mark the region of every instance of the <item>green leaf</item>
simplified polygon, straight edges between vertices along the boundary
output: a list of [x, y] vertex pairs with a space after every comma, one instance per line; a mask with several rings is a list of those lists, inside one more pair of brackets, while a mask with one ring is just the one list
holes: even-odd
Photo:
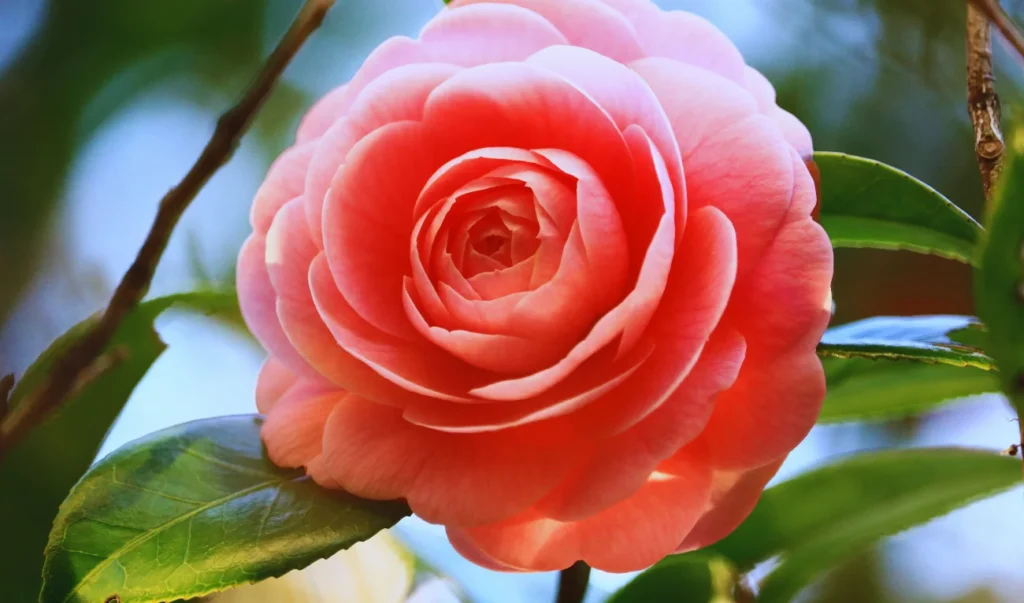
[[747, 556], [737, 546], [743, 538], [755, 539], [761, 555], [783, 553], [781, 564], [762, 581], [758, 601], [762, 603], [781, 603], [789, 601], [816, 578], [841, 561], [869, 548], [876, 541], [948, 513], [969, 503], [1005, 490], [1020, 482], [1021, 463], [1017, 459], [988, 452], [959, 449], [916, 449], [865, 454], [802, 476], [773, 488], [766, 493], [749, 519], [720, 549]]
[[671, 556], [640, 574], [610, 597], [606, 603], [649, 603], [657, 601], [676, 600], [691, 603], [719, 603], [723, 601], [733, 601], [733, 591], [738, 575], [733, 567], [726, 559], [712, 555], [691, 554]]
[[823, 362], [827, 383], [827, 393], [817, 422], [825, 424], [848, 421], [880, 421], [893, 420], [920, 415], [934, 410], [948, 402], [969, 396], [998, 391], [999, 383], [995, 373], [971, 367], [964, 368], [942, 364], [930, 364], [901, 360], [876, 360], [861, 358], [824, 358]]
[[[977, 311], [988, 327], [988, 338], [986, 349], [995, 359], [1001, 372], [1003, 388], [1016, 408], [1019, 415], [1024, 416], [1024, 156], [1021, 149], [1016, 149], [1005, 165], [999, 187], [990, 207], [987, 223], [989, 228], [987, 239], [979, 254], [980, 262], [975, 274], [974, 291]], [[1016, 143], [1021, 143], [1024, 138], [1018, 133]]]
[[62, 504], [46, 550], [42, 603], [95, 603], [116, 595], [122, 603], [147, 603], [195, 597], [286, 573], [328, 556], [389, 527], [410, 512], [404, 503], [393, 501], [365, 501], [344, 493], [320, 488], [299, 471], [276, 468], [265, 456], [258, 433], [263, 420], [255, 416], [234, 416], [193, 422], [167, 429], [128, 444], [93, 467]]
[[[127, 318], [106, 350], [116, 350], [117, 360], [69, 399], [62, 409], [5, 454], [0, 463], [0, 492], [17, 492], [18, 496], [0, 496], [0, 532], [11, 546], [0, 547], [0, 580], [6, 596], [15, 601], [34, 601], [40, 589], [43, 560], [42, 551], [61, 502], [92, 463], [106, 434], [136, 386], [165, 348], [154, 328], [154, 322], [160, 314], [173, 305], [187, 306], [190, 310], [216, 314], [237, 312], [237, 301], [233, 292], [198, 292], [161, 298], [143, 303]], [[11, 397], [12, 410], [22, 404], [27, 394], [40, 385], [49, 373], [57, 357], [95, 322], [94, 316], [76, 325], [54, 342], [23, 375]]]
[[912, 317], [876, 317], [828, 329], [818, 347], [818, 354], [824, 358], [856, 358], [906, 360], [963, 367], [974, 367], [989, 371], [995, 369], [993, 361], [980, 350], [967, 342], [971, 338], [963, 335], [981, 327], [976, 319], [959, 316], [916, 316]]
[[873, 160], [837, 153], [819, 152], [814, 154], [814, 160], [821, 173], [821, 206], [820, 221], [836, 247], [871, 248], [912, 251], [932, 254], [969, 263], [974, 258], [976, 246], [982, 236], [982, 229], [973, 218], [926, 184], [901, 171]]
[[747, 572], [759, 563], [781, 555], [782, 563], [762, 584], [762, 598], [767, 592], [768, 602], [784, 601], [818, 575], [843, 559], [855, 554], [882, 538], [923, 523], [982, 498], [1004, 491], [1019, 482], [1021, 462], [1015, 458], [984, 451], [956, 448], [933, 448], [883, 451], [856, 455], [804, 474], [766, 490], [750, 515], [733, 533], [717, 543], [700, 551], [669, 557], [656, 565], [655, 569], [688, 560], [705, 561], [711, 556], [721, 556], [733, 564], [739, 572]]

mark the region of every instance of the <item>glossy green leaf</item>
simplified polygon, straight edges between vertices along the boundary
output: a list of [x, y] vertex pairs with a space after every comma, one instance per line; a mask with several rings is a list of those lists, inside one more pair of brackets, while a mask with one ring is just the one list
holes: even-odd
[[818, 152], [813, 155], [821, 175], [821, 203], [820, 222], [828, 233], [835, 247], [871, 248], [912, 251], [931, 254], [971, 263], [983, 230], [973, 218], [926, 184], [899, 170], [873, 160], [838, 153]]
[[42, 603], [98, 603], [116, 595], [121, 603], [147, 603], [195, 597], [286, 573], [362, 541], [410, 513], [406, 504], [393, 501], [365, 501], [344, 493], [320, 488], [299, 471], [276, 468], [265, 456], [259, 436], [260, 417], [236, 416], [197, 421], [167, 429], [127, 445], [92, 467], [61, 507], [46, 550]]
[[827, 393], [818, 419], [819, 423], [832, 423], [848, 421], [880, 421], [893, 420], [920, 415], [934, 410], [946, 403], [965, 397], [997, 391], [1000, 385], [995, 373], [976, 368], [924, 363], [901, 360], [875, 360], [863, 358], [824, 358], [823, 362], [827, 383]]
[[762, 554], [782, 553], [781, 563], [760, 583], [759, 603], [783, 603], [791, 600], [805, 587], [839, 562], [867, 548], [880, 539], [921, 524], [982, 498], [1001, 492], [1020, 482], [1021, 462], [1015, 458], [988, 452], [959, 449], [916, 449], [865, 454], [807, 474], [773, 488], [766, 493], [749, 519], [738, 530], [739, 536], [719, 549], [747, 555], [737, 547], [742, 538], [755, 541]]
[[855, 358], [905, 360], [962, 367], [974, 367], [985, 370], [995, 370], [994, 362], [979, 349], [968, 343], [969, 338], [960, 335], [980, 327], [978, 321], [970, 317], [954, 316], [916, 316], [912, 317], [876, 317], [832, 328], [827, 331], [818, 347], [818, 354], [824, 358]]
[[[116, 350], [112, 366], [86, 385], [66, 403], [60, 411], [5, 454], [0, 463], [0, 492], [18, 492], [17, 496], [0, 495], [0, 532], [11, 546], [0, 547], [0, 583], [12, 601], [33, 601], [39, 592], [43, 562], [42, 551], [61, 502], [92, 463], [106, 434], [136, 386], [165, 348], [154, 329], [154, 322], [160, 314], [172, 306], [181, 305], [192, 311], [216, 314], [237, 312], [237, 301], [233, 292], [198, 292], [160, 298], [141, 304], [126, 320], [107, 349]], [[92, 324], [94, 317], [78, 324], [55, 341], [24, 374], [12, 394], [12, 408], [19, 406], [29, 392], [40, 385], [51, 369], [56, 358]]]
[[691, 554], [671, 556], [640, 574], [611, 596], [606, 603], [649, 603], [659, 601], [685, 601], [689, 603], [719, 603], [723, 601], [733, 601], [733, 591], [738, 575], [733, 566], [725, 559], [712, 555]]
[[[987, 217], [988, 235], [980, 254], [980, 262], [975, 274], [975, 304], [979, 315], [990, 328], [986, 349], [995, 359], [1001, 371], [1003, 388], [1015, 406], [1019, 415], [1024, 416], [1024, 156], [1021, 149], [1016, 149], [1005, 165], [1003, 176]], [[1024, 142], [1024, 136], [1017, 133], [1017, 144]]]

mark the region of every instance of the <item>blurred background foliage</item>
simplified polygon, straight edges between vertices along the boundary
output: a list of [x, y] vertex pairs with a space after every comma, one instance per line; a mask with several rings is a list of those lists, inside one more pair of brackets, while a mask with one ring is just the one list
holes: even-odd
[[[102, 304], [142, 238], [160, 193], [177, 180], [198, 153], [217, 116], [239, 92], [300, 4], [299, 0], [0, 0], [0, 373], [22, 371], [51, 339]], [[781, 105], [798, 115], [811, 129], [818, 149], [843, 151], [888, 162], [928, 182], [977, 217], [980, 212], [980, 183], [973, 157], [973, 138], [964, 103], [964, 4], [958, 0], [658, 0], [665, 8], [685, 8], [707, 16], [733, 37], [751, 64], [763, 70], [777, 86]], [[413, 35], [441, 5], [441, 0], [352, 0], [338, 3], [324, 28], [292, 66], [235, 159], [200, 198], [176, 236], [154, 287], [164, 293], [232, 281], [234, 254], [247, 231], [246, 209], [267, 165], [287, 145], [301, 112], [319, 95], [348, 78], [371, 48], [391, 34]], [[839, 250], [834, 288], [838, 322], [878, 314], [971, 313], [969, 266], [913, 254]], [[836, 603], [1020, 601], [1006, 594], [1024, 589], [1024, 568], [1007, 584], [988, 584], [968, 572], [953, 592], [940, 592], [924, 578], [902, 576], [901, 545], [873, 550], [832, 573], [813, 593], [813, 600]], [[888, 425], [833, 429], [820, 438], [815, 455], [911, 442], [934, 424], [952, 426], [974, 411], [966, 410]], [[998, 84], [1007, 106], [1019, 100], [1024, 71], [1014, 57], [997, 47]], [[154, 400], [135, 400], [134, 436], [164, 426]], [[251, 385], [251, 362], [228, 390], [243, 399]], [[227, 373], [194, 377], [196, 390], [210, 390], [200, 379], [226, 380]], [[1024, 1], [1003, 1], [1013, 15], [1024, 18]], [[1010, 417], [997, 400], [988, 420]], [[1024, 543], [1000, 547], [1024, 559]], [[164, 377], [161, 388], [175, 387], [175, 377]], [[990, 447], [1005, 447], [1010, 441], [982, 441]], [[247, 407], [239, 398], [227, 410]]]

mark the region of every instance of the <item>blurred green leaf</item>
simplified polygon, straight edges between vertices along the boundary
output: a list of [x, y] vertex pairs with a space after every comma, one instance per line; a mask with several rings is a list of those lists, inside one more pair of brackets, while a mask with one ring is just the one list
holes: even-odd
[[179, 0], [169, 3], [141, 3], [135, 0], [94, 0], [86, 3], [69, 0], [47, 1], [43, 18], [32, 40], [0, 76], [0, 193], [0, 320], [2, 324], [37, 266], [48, 225], [64, 196], [61, 189], [80, 148], [101, 125], [144, 90], [178, 77], [177, 85], [189, 78], [219, 106], [226, 104], [252, 73], [264, 51], [266, 0]]
[[738, 575], [732, 565], [725, 559], [712, 555], [689, 554], [671, 556], [640, 574], [610, 597], [606, 603], [649, 603], [657, 601], [685, 601], [689, 603], [720, 603], [733, 601], [733, 589]]
[[[880, 539], [934, 519], [977, 500], [1008, 489], [1019, 482], [1021, 465], [1017, 459], [988, 452], [959, 449], [918, 449], [865, 454], [807, 474], [768, 490], [750, 517], [736, 533], [762, 552], [783, 553], [781, 563], [761, 582], [758, 603], [783, 603], [791, 600], [806, 586], [837, 563], [867, 548]], [[741, 541], [730, 536], [729, 543], [719, 549], [747, 555], [736, 546]]]
[[968, 396], [998, 391], [998, 379], [995, 373], [971, 367], [965, 368], [941, 364], [930, 364], [900, 360], [877, 360], [862, 358], [824, 358], [823, 362], [827, 381], [827, 392], [818, 421], [825, 424], [848, 421], [886, 421], [916, 416], [933, 410], [945, 403]]
[[[975, 274], [975, 301], [978, 313], [988, 327], [987, 351], [996, 361], [1001, 372], [1003, 388], [1015, 406], [1019, 415], [1024, 416], [1024, 156], [1023, 149], [1015, 149], [1007, 161], [996, 194], [987, 215], [988, 232], [987, 239], [979, 253], [980, 262]], [[1018, 133], [1016, 143], [1021, 143], [1024, 136]]]
[[300, 471], [277, 468], [266, 458], [259, 435], [262, 419], [256, 416], [235, 416], [196, 421], [167, 429], [128, 444], [93, 467], [62, 505], [46, 550], [42, 603], [100, 602], [116, 595], [121, 603], [147, 603], [195, 597], [282, 574], [306, 566], [388, 528], [411, 511], [399, 501], [366, 501], [341, 492], [320, 488]]
[[980, 499], [1008, 489], [1018, 483], [1022, 463], [1015, 458], [984, 451], [954, 448], [891, 450], [855, 455], [804, 474], [766, 490], [750, 516], [728, 537], [702, 550], [666, 558], [654, 568], [680, 563], [679, 558], [706, 562], [708, 556], [718, 555], [727, 559], [741, 572], [747, 572], [757, 564], [782, 554], [782, 563], [762, 584], [761, 594], [769, 602], [784, 601], [818, 575], [843, 559], [857, 553], [882, 538], [925, 522]]
[[905, 360], [962, 367], [974, 367], [988, 371], [995, 370], [993, 361], [979, 349], [951, 337], [968, 330], [979, 322], [973, 317], [938, 315], [934, 316], [894, 317], [875, 317], [832, 328], [826, 331], [818, 348], [819, 357], [849, 359], [853, 358]]
[[926, 184], [901, 171], [876, 161], [839, 153], [814, 153], [814, 160], [821, 173], [821, 206], [820, 221], [836, 247], [859, 247], [913, 251], [937, 255], [966, 262], [972, 261], [983, 230], [973, 218]]
[[[237, 300], [232, 292], [204, 292], [160, 298], [141, 304], [124, 323], [107, 349], [111, 366], [71, 397], [61, 410], [9, 451], [0, 462], [0, 492], [17, 492], [17, 496], [0, 495], [0, 524], [6, 546], [0, 547], [0, 580], [6, 597], [13, 601], [35, 600], [41, 583], [42, 552], [60, 503], [93, 462], [105, 436], [135, 387], [166, 347], [153, 328], [156, 318], [171, 306], [182, 304], [194, 311], [219, 314], [237, 312]], [[55, 341], [26, 372], [12, 393], [11, 407], [16, 408], [28, 394], [43, 382], [57, 357], [95, 321], [95, 316], [78, 324]]]

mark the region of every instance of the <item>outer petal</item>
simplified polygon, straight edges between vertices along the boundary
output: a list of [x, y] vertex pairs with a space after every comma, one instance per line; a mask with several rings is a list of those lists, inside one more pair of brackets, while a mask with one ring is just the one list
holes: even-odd
[[776, 103], [776, 91], [770, 82], [757, 70], [748, 66], [745, 71], [745, 86], [756, 100], [761, 113], [773, 120], [786, 139], [794, 148], [801, 157], [809, 157], [813, 152], [813, 144], [809, 131], [800, 121], [791, 114], [778, 107]]
[[715, 543], [734, 531], [753, 509], [759, 499], [764, 488], [781, 466], [783, 461], [779, 460], [764, 466], [744, 472], [715, 471], [713, 479], [712, 493], [708, 510], [680, 545], [676, 552], [685, 552], [705, 547]]
[[240, 308], [245, 322], [262, 346], [290, 370], [302, 376], [315, 378], [319, 375], [306, 362], [289, 341], [282, 328], [276, 313], [276, 294], [271, 284], [265, 261], [265, 241], [261, 234], [252, 234], [243, 245], [239, 257], [236, 276]]
[[477, 525], [496, 522], [522, 511], [541, 498], [559, 482], [578, 457], [571, 449], [558, 449], [556, 438], [540, 436], [536, 430], [520, 429], [491, 434], [447, 434], [412, 425], [401, 419], [401, 412], [349, 395], [336, 408], [329, 419], [324, 436], [325, 465], [332, 478], [353, 494], [373, 499], [406, 498], [414, 512], [426, 521], [458, 525]]
[[597, 569], [614, 572], [636, 571], [648, 567], [672, 551], [697, 522], [709, 499], [711, 486], [711, 473], [699, 450], [689, 451], [674, 473], [655, 472], [635, 495], [597, 514], [580, 521], [560, 522], [531, 512], [501, 523], [460, 530], [456, 537], [464, 546], [471, 545], [498, 564], [531, 571], [546, 571], [563, 569], [580, 559]]
[[258, 189], [251, 208], [250, 221], [255, 231], [261, 234], [266, 234], [275, 215], [285, 203], [303, 194], [305, 175], [315, 148], [314, 144], [303, 144], [286, 149], [270, 167], [262, 185]]
[[740, 84], [744, 82], [744, 60], [737, 48], [719, 29], [705, 19], [694, 14], [682, 11], [648, 11], [640, 10], [631, 15], [639, 39], [647, 56], [667, 58], [713, 72]]
[[557, 27], [565, 36], [571, 45], [593, 50], [620, 62], [626, 62], [645, 56], [631, 24], [621, 13], [597, 0], [561, 0], [554, 2], [547, 0], [456, 0], [450, 4], [452, 8], [482, 3], [506, 3], [524, 7], [539, 14]]
[[257, 409], [262, 413], [267, 413], [300, 378], [276, 358], [270, 356], [265, 361], [258, 375], [255, 394]]
[[[794, 168], [790, 148], [771, 120], [758, 113], [755, 99], [742, 87], [712, 73], [663, 59], [648, 59], [634, 64], [634, 68], [649, 84], [661, 100], [680, 145], [687, 171], [688, 203], [692, 209], [710, 205], [720, 208], [735, 226], [739, 245], [739, 271], [741, 275], [755, 264], [775, 237], [789, 210], [794, 194]], [[756, 202], [756, 212], [750, 208]]]
[[404, 37], [394, 37], [381, 44], [368, 58], [350, 82], [315, 106], [300, 125], [297, 140], [302, 143], [319, 137], [336, 121], [346, 115], [355, 99], [367, 84], [391, 69], [415, 63], [449, 63], [466, 67], [494, 62], [518, 61], [547, 46], [567, 43], [563, 35], [549, 22], [533, 12], [517, 6], [499, 5], [482, 5], [456, 10], [444, 10], [426, 26], [421, 34], [421, 42]]
[[759, 264], [737, 283], [736, 290], [726, 316], [750, 341], [758, 354], [769, 356], [783, 352], [811, 333], [821, 335], [831, 315], [830, 290], [833, 263], [831, 245], [823, 229], [810, 218], [806, 217], [786, 224]]
[[306, 466], [321, 453], [324, 429], [329, 415], [339, 400], [345, 396], [345, 392], [325, 390], [316, 386], [299, 386], [288, 392], [270, 411], [261, 430], [261, 436], [267, 447], [269, 457], [277, 465], [285, 467], [297, 467]]
[[[822, 331], [817, 331], [787, 353], [768, 358], [750, 357], [743, 367], [735, 385], [718, 397], [712, 417], [701, 437], [710, 445], [714, 466], [721, 469], [744, 470], [760, 466], [782, 458], [805, 437], [816, 421], [825, 393], [824, 373], [814, 348]], [[751, 343], [751, 351], [756, 351], [755, 344]]]

